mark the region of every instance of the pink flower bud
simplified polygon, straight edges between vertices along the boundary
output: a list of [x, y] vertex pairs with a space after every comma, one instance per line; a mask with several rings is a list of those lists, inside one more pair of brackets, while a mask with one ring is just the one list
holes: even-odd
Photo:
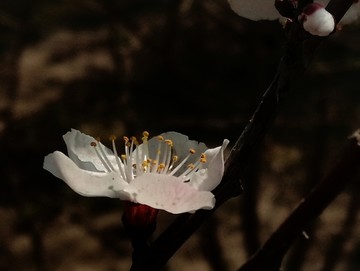
[[306, 31], [313, 35], [322, 36], [327, 36], [334, 31], [335, 27], [335, 22], [332, 14], [327, 11], [322, 4], [318, 3], [313, 3], [306, 5], [299, 19], [303, 22], [303, 26]]

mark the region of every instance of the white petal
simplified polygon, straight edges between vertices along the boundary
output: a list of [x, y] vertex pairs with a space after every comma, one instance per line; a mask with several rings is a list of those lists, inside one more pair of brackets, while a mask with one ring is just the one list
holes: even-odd
[[[86, 170], [95, 171], [107, 171], [99, 158], [96, 154], [94, 147], [91, 146], [91, 142], [96, 142], [96, 139], [81, 132], [77, 130], [73, 129], [71, 131], [66, 133], [63, 137], [67, 147], [69, 157], [81, 168]], [[114, 165], [115, 158], [111, 150], [109, 149], [101, 143], [97, 141], [97, 144], [100, 144], [104, 150], [108, 158]]]
[[256, 21], [261, 20], [275, 20], [281, 18], [280, 14], [275, 7], [275, 0], [228, 0], [229, 3], [232, 10], [240, 16], [248, 19]]
[[[168, 132], [160, 134], [166, 139], [170, 139], [173, 143], [173, 148], [174, 152], [178, 157], [179, 162], [183, 160], [189, 153], [189, 149], [195, 149], [195, 154], [190, 157], [182, 168], [178, 170], [176, 175], [180, 175], [183, 171], [187, 169], [187, 165], [190, 163], [194, 163], [200, 157], [201, 153], [205, 152], [207, 148], [204, 143], [189, 139], [188, 136], [175, 132]], [[157, 137], [153, 137], [148, 141], [150, 157], [155, 158], [158, 148], [158, 141]], [[141, 144], [137, 149], [141, 152], [143, 145]]]
[[79, 168], [71, 159], [61, 152], [55, 151], [54, 153], [50, 154], [45, 157], [43, 167], [57, 177], [61, 179], [65, 182], [76, 192], [81, 195], [90, 197], [103, 196], [113, 198], [119, 198], [125, 200], [132, 198], [128, 193], [121, 191], [128, 186], [128, 183], [121, 179], [118, 174], [114, 172], [110, 173], [106, 173], [87, 171]]
[[147, 205], [154, 208], [164, 210], [171, 213], [178, 214], [178, 213], [191, 212], [201, 209], [210, 209], [214, 207], [215, 201], [214, 195], [210, 192], [206, 191], [199, 191], [193, 187], [183, 182], [180, 178], [172, 176], [147, 173], [136, 178], [130, 183], [130, 187], [125, 189], [129, 193], [136, 193], [135, 198], [136, 202]]
[[229, 142], [226, 138], [223, 142], [222, 146], [217, 147], [212, 149], [208, 149], [205, 153], [207, 157], [208, 161], [207, 165], [206, 174], [200, 170], [192, 176], [190, 182], [196, 187], [200, 190], [208, 191], [212, 191], [220, 182], [223, 176], [224, 170], [224, 152]]

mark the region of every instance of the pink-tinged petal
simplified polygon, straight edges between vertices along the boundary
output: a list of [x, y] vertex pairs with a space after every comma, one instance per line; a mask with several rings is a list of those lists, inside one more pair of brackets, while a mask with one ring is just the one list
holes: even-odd
[[199, 191], [188, 184], [183, 182], [180, 178], [172, 176], [157, 174], [146, 173], [133, 180], [125, 190], [135, 196], [135, 201], [139, 203], [144, 204], [157, 209], [161, 209], [174, 214], [197, 211], [199, 209], [210, 209], [214, 207], [215, 201], [214, 195], [210, 192], [206, 191]]
[[206, 168], [206, 173], [200, 170], [194, 174], [191, 178], [190, 182], [196, 187], [200, 190], [207, 191], [212, 191], [220, 182], [223, 176], [224, 172], [224, 152], [229, 142], [226, 138], [223, 142], [222, 146], [217, 147], [215, 148], [209, 149], [205, 152], [208, 161], [206, 165], [207, 169]]
[[102, 196], [113, 198], [119, 198], [124, 200], [128, 200], [132, 197], [127, 192], [121, 191], [128, 186], [128, 183], [121, 179], [117, 173], [113, 172], [109, 173], [93, 172], [84, 170], [78, 167], [71, 159], [61, 152], [57, 151], [50, 154], [45, 157], [43, 167], [57, 177], [61, 179], [71, 187], [74, 191], [83, 196], [93, 197]]
[[174, 150], [176, 155], [178, 156], [179, 160], [183, 160], [188, 154], [189, 153], [189, 149], [194, 149], [195, 153], [194, 157], [189, 159], [188, 161], [192, 163], [199, 158], [200, 154], [206, 150], [207, 148], [205, 144], [194, 140], [190, 140], [187, 136], [180, 133], [174, 132], [167, 132], [160, 135], [166, 139], [170, 139], [173, 143]]
[[81, 168], [86, 170], [95, 171], [102, 172], [100, 171], [107, 172], [103, 164], [97, 155], [94, 148], [91, 145], [92, 142], [95, 142], [101, 146], [109, 159], [114, 161], [115, 158], [111, 150], [109, 149], [101, 143], [96, 141], [93, 137], [87, 135], [75, 129], [71, 129], [71, 131], [67, 132], [63, 137], [66, 144], [69, 157]]

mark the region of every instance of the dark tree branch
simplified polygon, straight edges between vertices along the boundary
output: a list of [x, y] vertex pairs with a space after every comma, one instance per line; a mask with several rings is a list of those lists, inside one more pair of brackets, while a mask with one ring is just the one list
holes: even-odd
[[338, 160], [331, 171], [327, 175], [300, 203], [272, 235], [259, 251], [253, 255], [253, 257], [240, 268], [239, 271], [279, 271], [283, 257], [293, 243], [301, 234], [309, 223], [319, 216], [323, 211], [343, 190], [349, 181], [359, 177], [360, 170], [360, 130], [358, 130], [349, 140]]
[[[245, 170], [252, 155], [255, 149], [262, 140], [269, 126], [271, 126], [276, 117], [286, 93], [290, 90], [291, 84], [299, 80], [310, 62], [316, 50], [325, 38], [321, 37], [313, 36], [304, 31], [301, 25], [296, 21], [287, 28], [288, 34], [288, 41], [286, 45], [284, 55], [279, 64], [277, 72], [271, 84], [264, 94], [262, 99], [255, 112], [234, 146], [225, 164], [225, 172], [221, 183], [213, 192], [217, 200], [214, 209], [208, 211], [204, 210], [200, 210], [193, 214], [182, 214], [166, 229], [150, 247], [150, 257], [144, 254], [144, 258], [152, 260], [147, 265], [146, 271], [155, 271], [160, 270], [173, 255], [182, 245], [202, 224], [207, 218], [211, 215], [225, 202], [231, 198], [240, 195], [242, 191], [242, 187], [240, 181], [244, 175]], [[346, 11], [352, 4], [354, 0], [332, 0], [329, 5], [328, 9], [334, 16], [337, 22], [342, 18]], [[132, 271], [141, 271], [145, 269], [132, 269]]]

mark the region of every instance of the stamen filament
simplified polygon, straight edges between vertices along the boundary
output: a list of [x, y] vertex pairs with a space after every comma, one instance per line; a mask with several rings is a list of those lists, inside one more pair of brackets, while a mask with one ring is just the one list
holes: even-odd
[[178, 164], [169, 174], [171, 176], [175, 174], [186, 162], [193, 153], [190, 151], [188, 155], [181, 161], [182, 162]]
[[97, 144], [100, 150], [100, 151], [109, 167], [110, 167], [111, 171], [114, 171], [114, 166], [113, 168], [112, 164], [105, 153], [104, 149], [103, 148], [101, 142], [100, 144], [100, 140], [96, 140], [98, 141], [98, 144]]
[[110, 139], [112, 142], [113, 151], [115, 156], [118, 168], [122, 178], [125, 180], [126, 180], [126, 177], [123, 169], [121, 165], [123, 163], [120, 160], [120, 159], [118, 155], [116, 147], [115, 142], [116, 137], [114, 136], [113, 135]]
[[162, 143], [164, 139], [162, 136], [158, 136], [158, 148], [156, 153], [156, 157], [154, 161], [153, 166], [151, 171], [154, 172], [158, 171], [158, 163], [160, 163], [160, 158]]
[[99, 145], [95, 142], [91, 142], [90, 144], [94, 149], [98, 157], [108, 172], [111, 172], [111, 169], [110, 168], [99, 152], [97, 148], [97, 145]]
[[199, 160], [194, 164], [189, 164], [188, 167], [179, 177], [182, 177], [187, 175], [197, 170], [198, 169], [200, 164], [200, 160]]
[[165, 166], [162, 172], [165, 174], [169, 172], [168, 171], [170, 166], [171, 155], [172, 149], [172, 141], [170, 140], [165, 140], [166, 145], [165, 149], [164, 162], [163, 162]]
[[149, 159], [149, 155], [148, 140], [149, 133], [146, 130], [145, 132], [144, 130], [142, 139], [143, 143], [142, 154], [142, 159], [143, 161], [147, 161]]

